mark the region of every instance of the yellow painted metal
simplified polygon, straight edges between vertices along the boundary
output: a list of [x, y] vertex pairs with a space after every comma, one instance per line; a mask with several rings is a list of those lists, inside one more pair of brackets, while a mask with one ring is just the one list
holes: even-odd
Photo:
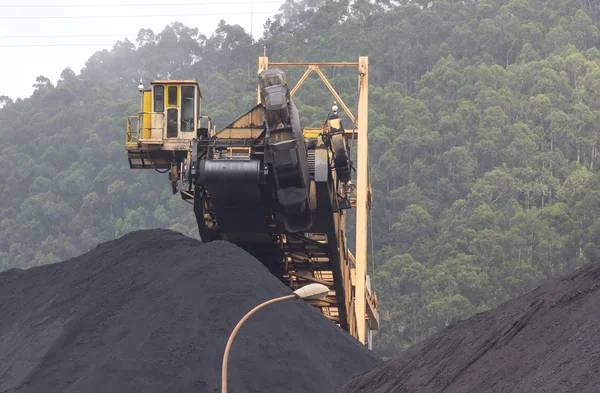
[[177, 85], [184, 84], [193, 84], [197, 85], [197, 83], [195, 79], [191, 79], [173, 80], [158, 80], [156, 79], [151, 82], [151, 84], [179, 84]]
[[318, 66], [328, 66], [351, 67], [357, 67], [359, 64], [359, 62], [272, 62], [268, 65], [275, 67], [288, 67], [309, 66], [313, 65]]
[[[307, 138], [314, 138], [316, 137], [323, 131], [322, 128], [313, 128], [305, 127], [307, 128], [303, 128], [303, 133], [306, 139]], [[347, 139], [353, 140], [357, 140], [358, 138], [358, 134], [356, 130], [357, 129], [345, 129], [344, 134]]]
[[290, 96], [293, 96], [297, 90], [303, 83], [311, 72], [312, 72], [314, 68], [313, 67], [309, 67], [305, 72], [301, 78], [296, 84], [290, 93]]
[[221, 130], [216, 134], [216, 138], [235, 139], [258, 138], [264, 129], [264, 109], [258, 105]]
[[357, 327], [359, 342], [365, 343], [367, 334], [365, 317], [366, 311], [366, 301], [367, 241], [368, 228], [367, 213], [367, 203], [369, 186], [368, 167], [368, 140], [367, 136], [368, 116], [368, 57], [359, 57], [359, 78], [358, 86], [359, 90], [358, 107], [358, 122], [357, 126], [358, 130], [357, 167], [357, 196], [356, 219], [356, 305]]
[[317, 137], [322, 131], [322, 129], [320, 128], [303, 128], [303, 134], [305, 138], [305, 139], [312, 138], [317, 138]]
[[143, 92], [143, 105], [142, 112], [143, 110], [142, 119], [143, 117], [142, 126], [142, 139], [150, 139], [151, 135], [152, 119], [150, 112], [152, 112], [152, 91], [148, 90]]
[[366, 309], [366, 313], [369, 319], [369, 328], [372, 330], [379, 330], [379, 316], [377, 312], [377, 305], [376, 296], [366, 296], [367, 305]]
[[139, 142], [142, 146], [149, 145], [161, 145], [165, 144], [165, 141], [162, 139], [140, 139]]
[[340, 129], [341, 127], [341, 119], [339, 118], [335, 119], [332, 119], [328, 120], [329, 126], [336, 129]]
[[251, 153], [251, 148], [249, 147], [228, 147], [227, 150], [227, 156], [232, 158], [235, 157], [239, 158], [250, 159]]
[[[268, 57], [264, 56], [263, 57], [259, 57], [258, 66], [258, 74], [267, 69], [268, 69], [269, 65]], [[261, 102], [260, 89], [260, 85], [258, 81], [257, 82], [257, 104], [260, 104]]]
[[[302, 85], [310, 73], [314, 70], [318, 75], [353, 123], [356, 127], [356, 119], [343, 100], [320, 69], [319, 66], [333, 66], [337, 65], [346, 66], [356, 66], [360, 63], [326, 63], [328, 62], [320, 63], [272, 63], [268, 64], [268, 60], [259, 61], [259, 73], [270, 66], [295, 66], [306, 65], [308, 68], [300, 79], [292, 89], [289, 95], [293, 96]], [[260, 89], [258, 89], [258, 102], [260, 102]], [[260, 68], [261, 66], [266, 68]]]

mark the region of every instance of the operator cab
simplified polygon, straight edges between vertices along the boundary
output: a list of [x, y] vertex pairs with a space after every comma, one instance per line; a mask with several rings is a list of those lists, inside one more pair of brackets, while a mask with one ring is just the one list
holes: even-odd
[[[139, 90], [141, 94], [141, 108], [137, 116], [128, 116], [126, 143], [131, 168], [168, 168], [175, 156], [186, 157], [191, 150], [193, 141], [202, 136], [208, 136], [211, 126], [209, 118], [201, 114], [202, 93], [198, 84], [195, 80], [153, 80], [147, 90], [140, 82]], [[208, 118], [208, 123], [203, 128], [201, 124], [203, 118]]]
[[[200, 127], [201, 103], [202, 98], [199, 86], [194, 80], [156, 80], [151, 83], [151, 127], [149, 131], [144, 125], [144, 130], [143, 139], [160, 140], [168, 145], [169, 141], [176, 139], [183, 140], [190, 140], [196, 137], [197, 131]], [[149, 106], [145, 103], [145, 107]]]
[[[200, 125], [200, 105], [202, 101], [202, 95], [197, 82], [192, 80], [154, 80], [150, 85], [150, 94], [144, 93], [144, 120], [142, 138], [142, 144], [146, 139], [150, 143], [164, 143], [167, 150], [173, 149], [169, 142], [176, 140], [190, 140], [195, 138]], [[147, 110], [150, 105], [151, 109], [149, 115]], [[151, 119], [146, 119], [147, 115]]]

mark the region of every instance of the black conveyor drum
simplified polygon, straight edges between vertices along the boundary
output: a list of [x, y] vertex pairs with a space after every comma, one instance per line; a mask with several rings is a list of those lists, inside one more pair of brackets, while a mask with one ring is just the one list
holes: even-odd
[[239, 160], [223, 159], [221, 160], [201, 160], [199, 163], [199, 183], [207, 185], [214, 184], [259, 184], [261, 181], [261, 171], [260, 160]]

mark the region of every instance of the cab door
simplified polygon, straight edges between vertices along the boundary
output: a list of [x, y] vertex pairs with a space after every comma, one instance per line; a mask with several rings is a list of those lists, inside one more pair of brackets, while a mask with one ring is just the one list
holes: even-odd
[[183, 85], [181, 88], [181, 101], [180, 106], [181, 110], [180, 115], [180, 138], [185, 139], [193, 139], [196, 135], [197, 113], [197, 107], [196, 103], [198, 98], [197, 95], [197, 88], [193, 85]]
[[177, 138], [179, 133], [178, 131], [179, 113], [178, 106], [179, 108], [179, 86], [175, 85], [167, 85], [167, 114], [166, 118], [167, 126], [167, 138]]
[[157, 141], [161, 141], [164, 139], [165, 115], [165, 86], [163, 85], [157, 84], [152, 86], [153, 97], [150, 135], [150, 139]]

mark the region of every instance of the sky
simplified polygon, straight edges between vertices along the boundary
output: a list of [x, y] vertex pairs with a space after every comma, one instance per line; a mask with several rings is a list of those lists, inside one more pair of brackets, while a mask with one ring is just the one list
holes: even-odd
[[143, 4], [142, 0], [26, 0], [21, 1], [0, 0], [0, 96], [5, 95], [14, 99], [27, 97], [31, 95], [36, 77], [42, 75], [50, 79], [55, 85], [63, 69], [69, 67], [78, 73], [92, 54], [99, 50], [111, 48], [116, 41], [128, 38], [134, 42], [140, 28], [150, 28], [157, 34], [168, 24], [178, 21], [190, 27], [196, 27], [202, 33], [210, 37], [222, 18], [229, 24], [238, 24], [258, 38], [262, 35], [263, 25], [267, 19], [275, 14], [284, 0], [151, 0]]

